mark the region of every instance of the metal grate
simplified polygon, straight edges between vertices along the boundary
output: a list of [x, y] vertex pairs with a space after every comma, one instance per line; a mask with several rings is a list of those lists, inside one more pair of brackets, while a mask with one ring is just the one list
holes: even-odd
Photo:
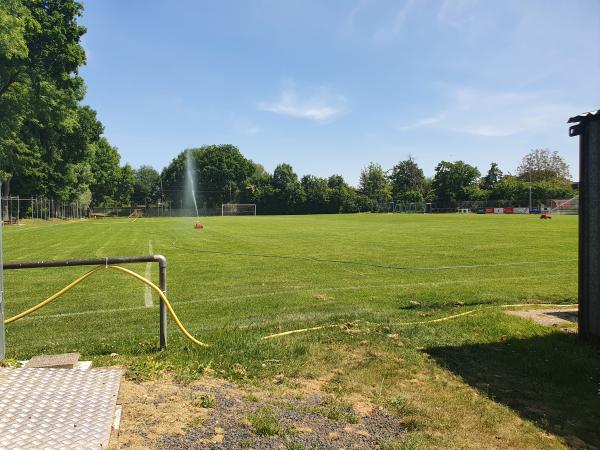
[[82, 448], [107, 448], [109, 440], [122, 372], [121, 369], [92, 369], [88, 370], [33, 368], [0, 368], [0, 448], [45, 448], [49, 449]]

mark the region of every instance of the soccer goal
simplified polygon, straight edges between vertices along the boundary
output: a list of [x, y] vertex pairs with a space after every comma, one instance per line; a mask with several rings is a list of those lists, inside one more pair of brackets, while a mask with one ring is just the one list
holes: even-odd
[[256, 215], [256, 204], [233, 204], [229, 203], [227, 204], [222, 204], [222, 216], [247, 215]]
[[554, 199], [550, 200], [551, 213], [556, 214], [575, 214], [575, 215], [579, 213], [579, 197], [578, 196], [568, 199]]

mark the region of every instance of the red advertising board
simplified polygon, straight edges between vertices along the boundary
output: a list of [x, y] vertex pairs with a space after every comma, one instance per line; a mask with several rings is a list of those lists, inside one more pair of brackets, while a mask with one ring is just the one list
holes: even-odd
[[494, 212], [494, 208], [485, 208], [485, 213], [488, 214], [493, 214]]
[[504, 214], [513, 214], [513, 208], [511, 207], [505, 207], [504, 210]]

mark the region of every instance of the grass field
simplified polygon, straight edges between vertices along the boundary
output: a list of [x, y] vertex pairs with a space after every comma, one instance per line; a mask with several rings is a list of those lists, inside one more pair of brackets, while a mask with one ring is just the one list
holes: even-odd
[[[98, 365], [126, 364], [131, 380], [146, 379], [170, 373], [182, 382], [201, 377], [207, 368], [218, 377], [264, 386], [278, 376], [291, 386], [299, 379], [326, 379], [323, 389], [340, 398], [357, 394], [405, 418], [409, 432], [404, 440], [386, 444], [390, 448], [559, 448], [586, 444], [600, 446], [600, 361], [598, 349], [567, 333], [504, 314], [500, 305], [527, 303], [577, 303], [577, 217], [565, 216], [543, 221], [533, 216], [453, 215], [366, 215], [221, 217], [203, 218], [204, 230], [193, 229], [194, 218], [116, 219], [53, 224], [34, 223], [4, 228], [5, 261], [135, 255], [164, 254], [168, 261], [168, 297], [190, 333], [210, 344], [209, 348], [195, 348], [170, 324], [168, 350], [158, 352], [158, 298], [150, 299], [140, 283], [115, 272], [104, 270], [40, 312], [6, 327], [8, 357], [22, 359], [36, 354], [78, 351]], [[80, 268], [5, 271], [6, 313], [8, 317], [44, 299], [89, 269]], [[342, 325], [268, 340], [260, 339], [271, 333], [330, 324]], [[476, 313], [441, 322], [407, 325], [403, 322], [422, 322], [476, 309]], [[142, 264], [127, 266], [144, 276], [148, 268]], [[150, 272], [153, 282], [159, 282], [155, 265]]]

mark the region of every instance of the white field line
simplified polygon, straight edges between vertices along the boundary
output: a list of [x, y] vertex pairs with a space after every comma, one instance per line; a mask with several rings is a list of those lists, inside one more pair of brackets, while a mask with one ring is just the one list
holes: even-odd
[[[548, 275], [540, 275], [520, 277], [506, 277], [464, 280], [452, 280], [436, 282], [429, 282], [407, 283], [380, 285], [362, 285], [339, 287], [317, 288], [286, 290], [232, 296], [214, 297], [203, 299], [184, 301], [180, 301], [173, 305], [175, 307], [186, 305], [218, 301], [225, 301], [247, 299], [279, 295], [285, 295], [301, 293], [320, 292], [325, 292], [352, 291], [375, 288], [408, 288], [416, 286], [432, 286], [458, 284], [483, 283], [486, 281], [497, 281], [504, 280], [508, 281], [537, 279], [548, 278], [569, 278], [573, 276], [572, 274], [563, 274], [561, 275], [552, 274]], [[26, 317], [29, 319], [60, 318], [100, 313], [106, 314], [110, 313], [134, 311], [146, 309], [146, 306], [135, 306], [134, 307], [116, 308], [87, 310], [75, 312], [46, 315], [34, 315]], [[489, 305], [492, 306], [502, 306], [500, 305]]]
[[[147, 285], [145, 285], [144, 298], [145, 307], [149, 308], [153, 306], [152, 292], [151, 288]], [[152, 263], [149, 262], [146, 264], [144, 277], [151, 281], [152, 269]], [[150, 239], [148, 242], [148, 254], [152, 256], [153, 252], [152, 242]]]
[[538, 264], [558, 263], [565, 262], [572, 262], [579, 261], [574, 258], [572, 259], [541, 260], [535, 261], [519, 261], [500, 263], [481, 264], [465, 265], [448, 265], [444, 266], [424, 267], [409, 267], [409, 269], [420, 270], [442, 270], [451, 269], [474, 268], [494, 267], [509, 266], [516, 266]]

